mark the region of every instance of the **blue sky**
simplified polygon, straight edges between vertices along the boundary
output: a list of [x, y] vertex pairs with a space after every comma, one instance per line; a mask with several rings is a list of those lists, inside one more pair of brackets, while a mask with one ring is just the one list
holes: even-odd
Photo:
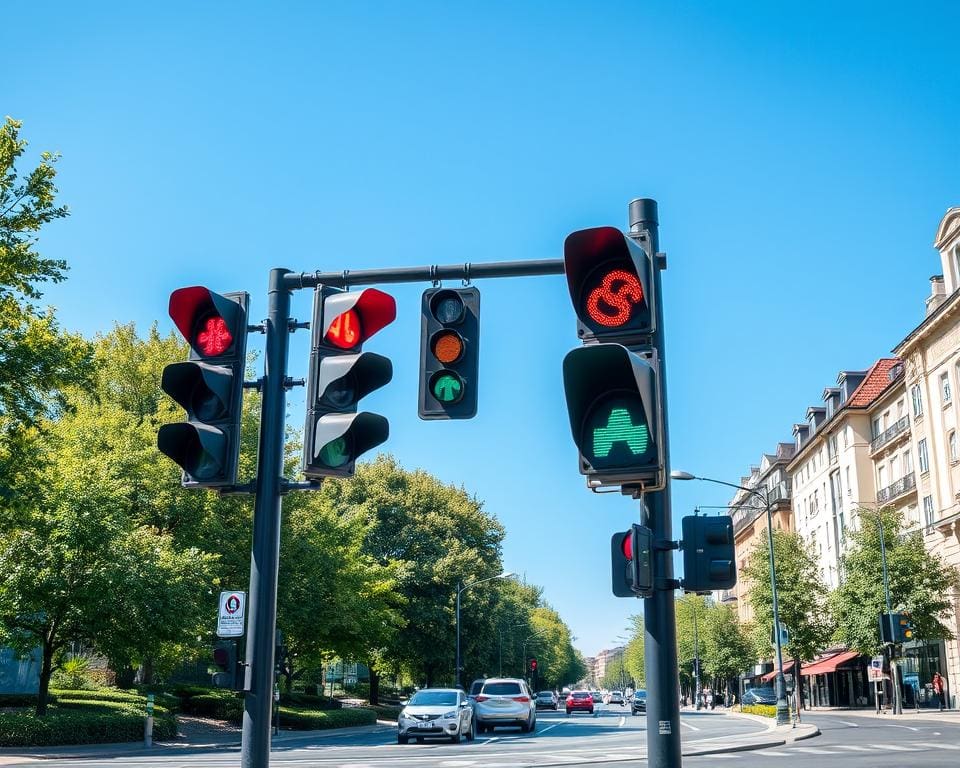
[[[63, 152], [58, 186], [73, 215], [43, 232], [42, 252], [70, 261], [70, 279], [45, 293], [67, 327], [90, 334], [109, 330], [115, 320], [172, 327], [165, 309], [170, 290], [190, 283], [251, 292], [253, 317], [263, 317], [268, 268], [335, 269], [560, 257], [567, 232], [604, 223], [624, 227], [628, 200], [645, 195], [660, 201], [661, 247], [670, 257], [664, 284], [673, 465], [734, 482], [791, 430], [841, 370], [864, 368], [888, 352], [921, 318], [930, 275], [940, 270], [931, 242], [943, 212], [960, 201], [960, 111], [955, 36], [960, 16], [956, 4], [812, 3], [551, 2], [452, 3], [22, 3], [8, 7], [0, 109], [23, 121], [32, 161], [44, 149]], [[560, 372], [562, 356], [577, 344], [574, 317], [562, 276], [478, 281], [482, 296], [479, 416], [472, 421], [437, 423], [416, 418], [421, 284], [388, 288], [398, 299], [398, 319], [367, 346], [394, 359], [395, 381], [363, 402], [392, 421], [388, 449], [407, 467], [422, 467], [475, 493], [506, 525], [505, 564], [543, 587], [588, 654], [612, 644], [640, 604], [610, 594], [609, 536], [637, 518], [632, 501], [585, 490], [569, 433]], [[674, 490], [674, 517], [729, 498], [721, 487], [686, 482]], [[292, 375], [305, 374], [308, 334], [292, 337]], [[291, 421], [300, 424], [303, 390], [291, 396]], [[307, 320], [310, 298], [294, 296], [295, 313]]]

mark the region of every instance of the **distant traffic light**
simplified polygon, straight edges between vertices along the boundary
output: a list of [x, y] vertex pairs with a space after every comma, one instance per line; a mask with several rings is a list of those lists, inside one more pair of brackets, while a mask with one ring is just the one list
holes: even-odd
[[563, 379], [572, 436], [579, 451], [579, 467], [591, 486], [599, 485], [638, 484], [651, 491], [663, 486], [662, 430], [660, 419], [656, 356], [642, 357], [617, 344], [594, 344], [571, 350], [563, 360]]
[[635, 240], [613, 227], [598, 227], [573, 232], [566, 239], [564, 245], [565, 273], [572, 302], [578, 317], [578, 336], [585, 341], [611, 341], [630, 346], [648, 342], [656, 327], [653, 254], [648, 251], [647, 239]]
[[683, 551], [684, 576], [680, 583], [686, 592], [707, 593], [717, 590], [731, 589], [736, 583], [736, 557], [732, 518], [726, 514], [711, 517], [694, 515], [682, 518], [682, 536], [681, 547]]
[[238, 657], [238, 644], [236, 640], [225, 640], [217, 643], [213, 650], [213, 659], [215, 664], [220, 671], [212, 674], [212, 683], [215, 687], [236, 690], [244, 690], [244, 668]]
[[894, 642], [899, 643], [903, 643], [912, 641], [914, 636], [914, 627], [909, 614], [900, 612], [892, 614], [894, 627]]
[[466, 287], [457, 289], [435, 288], [426, 290], [422, 296], [420, 370], [418, 413], [421, 419], [467, 419], [476, 416], [478, 396], [479, 328], [480, 293], [476, 287]]
[[303, 472], [308, 478], [353, 475], [355, 461], [362, 453], [384, 442], [390, 433], [386, 417], [368, 412], [357, 412], [359, 400], [392, 380], [392, 362], [384, 356], [361, 350], [363, 343], [396, 318], [396, 303], [392, 296], [376, 289], [347, 292], [326, 286], [318, 286], [315, 294], [312, 325], [312, 341], [307, 386], [307, 412], [304, 440]]
[[652, 546], [652, 534], [650, 528], [634, 523], [629, 531], [615, 533], [611, 540], [612, 587], [614, 596], [623, 597], [646, 596], [653, 588], [651, 564]]
[[224, 488], [236, 484], [245, 362], [248, 293], [240, 292], [221, 295], [199, 285], [175, 290], [169, 300], [169, 314], [190, 346], [189, 361], [168, 365], [163, 369], [161, 388], [186, 410], [188, 421], [160, 426], [158, 434], [158, 448], [183, 468], [182, 484], [186, 487]]
[[529, 663], [530, 673], [536, 673], [538, 666], [538, 662], [536, 658], [531, 658]]

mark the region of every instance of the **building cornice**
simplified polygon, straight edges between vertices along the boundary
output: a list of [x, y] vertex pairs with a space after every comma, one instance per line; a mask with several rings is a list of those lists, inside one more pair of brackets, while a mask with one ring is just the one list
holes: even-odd
[[941, 251], [955, 238], [960, 236], [960, 207], [951, 207], [945, 214], [938, 228], [933, 245], [936, 249]]
[[953, 315], [955, 310], [960, 310], [960, 290], [953, 292], [945, 301], [908, 334], [892, 351], [895, 355], [902, 358], [910, 351], [925, 337], [935, 330], [939, 324]]

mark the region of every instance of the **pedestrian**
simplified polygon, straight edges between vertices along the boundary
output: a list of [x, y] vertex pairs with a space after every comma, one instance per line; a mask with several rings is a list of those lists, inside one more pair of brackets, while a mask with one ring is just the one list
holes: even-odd
[[937, 670], [934, 674], [932, 680], [933, 691], [938, 700], [939, 706], [939, 710], [942, 711], [945, 709], [945, 704], [944, 679]]

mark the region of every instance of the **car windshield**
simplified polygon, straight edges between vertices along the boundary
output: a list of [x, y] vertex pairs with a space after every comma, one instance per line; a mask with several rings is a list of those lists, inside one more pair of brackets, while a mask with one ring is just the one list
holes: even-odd
[[457, 704], [457, 693], [453, 691], [420, 691], [413, 695], [408, 703], [412, 706], [453, 706]]
[[758, 695], [775, 695], [773, 687], [759, 687], [748, 689], [748, 691], [754, 693]]
[[488, 683], [483, 686], [482, 692], [487, 695], [517, 695], [521, 693], [520, 684], [511, 682], [497, 682], [495, 683]]

